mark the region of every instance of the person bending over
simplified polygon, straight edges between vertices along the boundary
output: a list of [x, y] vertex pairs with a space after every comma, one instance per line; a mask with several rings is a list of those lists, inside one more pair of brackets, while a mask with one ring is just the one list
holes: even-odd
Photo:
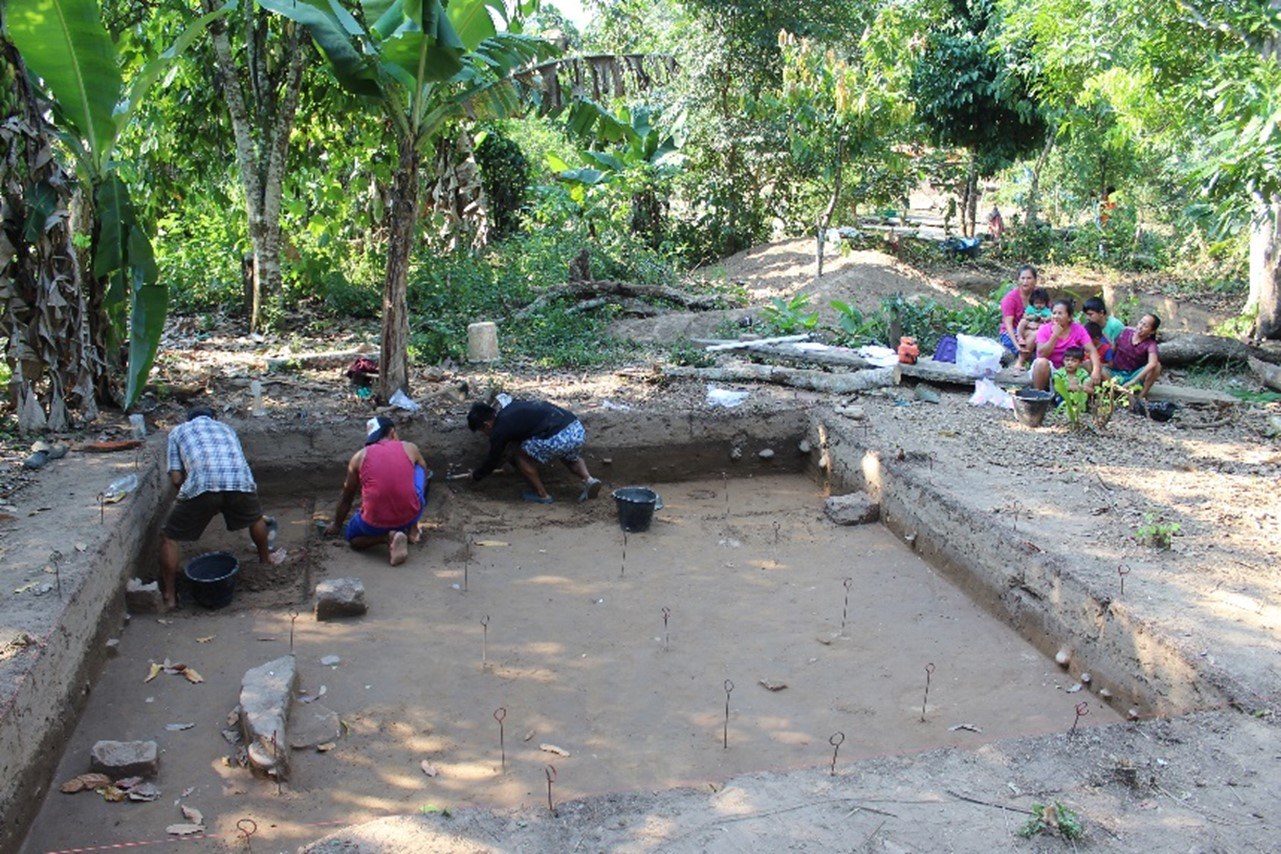
[[394, 423], [390, 417], [380, 416], [368, 420], [365, 447], [355, 453], [349, 461], [342, 491], [332, 522], [324, 532], [331, 537], [341, 532], [357, 492], [361, 495], [361, 506], [347, 524], [344, 534], [352, 549], [361, 550], [387, 543], [391, 566], [398, 566], [408, 558], [408, 544], [420, 541], [418, 526], [427, 498], [429, 471], [417, 445], [399, 440]]
[[515, 464], [531, 488], [521, 492], [524, 500], [539, 503], [552, 503], [553, 499], [548, 493], [539, 475], [538, 464], [545, 464], [558, 457], [568, 469], [584, 483], [579, 498], [580, 502], [597, 497], [601, 488], [601, 481], [591, 475], [580, 453], [586, 437], [583, 425], [572, 412], [544, 401], [516, 399], [497, 410], [485, 403], [474, 403], [468, 414], [467, 421], [470, 431], [486, 433], [490, 441], [489, 453], [484, 460], [472, 473], [473, 479], [479, 481], [494, 471], [501, 463], [508, 444], [516, 444]]
[[172, 484], [178, 488], [178, 494], [162, 527], [160, 554], [162, 592], [165, 605], [170, 608], [177, 605], [175, 584], [180, 556], [179, 542], [197, 542], [213, 516], [221, 514], [229, 532], [247, 528], [262, 565], [279, 565], [286, 557], [284, 550], [270, 550], [267, 520], [263, 514], [254, 479], [235, 431], [229, 426], [217, 421], [210, 407], [195, 407], [188, 412], [187, 420], [169, 432], [167, 443], [168, 470]]

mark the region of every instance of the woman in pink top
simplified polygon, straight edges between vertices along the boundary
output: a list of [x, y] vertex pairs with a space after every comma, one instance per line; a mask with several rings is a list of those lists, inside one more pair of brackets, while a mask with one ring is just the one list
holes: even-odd
[[1036, 389], [1049, 390], [1052, 370], [1063, 365], [1063, 353], [1070, 347], [1081, 347], [1091, 362], [1090, 377], [1085, 384], [1088, 391], [1102, 380], [1102, 364], [1097, 350], [1084, 326], [1073, 320], [1074, 308], [1072, 299], [1064, 297], [1056, 300], [1053, 305], [1050, 323], [1041, 325], [1036, 334], [1036, 358], [1032, 365], [1032, 384]]
[[1023, 265], [1018, 269], [1017, 286], [1009, 291], [1000, 301], [1001, 323], [999, 339], [1009, 352], [1017, 356], [1020, 352], [1030, 356], [1034, 343], [1018, 334], [1017, 328], [1030, 302], [1031, 293], [1038, 285], [1038, 273], [1032, 265]]

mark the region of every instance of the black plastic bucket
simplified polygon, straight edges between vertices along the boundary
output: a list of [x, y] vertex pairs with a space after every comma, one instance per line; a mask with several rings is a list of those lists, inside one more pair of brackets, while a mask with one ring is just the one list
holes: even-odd
[[1015, 415], [1018, 421], [1028, 427], [1035, 428], [1040, 427], [1047, 412], [1053, 403], [1055, 395], [1051, 392], [1032, 389], [1020, 389], [1013, 396], [1013, 406]]
[[620, 527], [627, 532], [644, 532], [650, 528], [654, 512], [658, 503], [658, 494], [648, 488], [632, 486], [616, 489], [612, 494], [617, 504]]
[[235, 578], [239, 571], [239, 561], [231, 554], [224, 552], [211, 552], [199, 556], [189, 561], [185, 569], [185, 575], [191, 586], [193, 597], [197, 603], [206, 608], [215, 609], [224, 607], [232, 601], [235, 585]]

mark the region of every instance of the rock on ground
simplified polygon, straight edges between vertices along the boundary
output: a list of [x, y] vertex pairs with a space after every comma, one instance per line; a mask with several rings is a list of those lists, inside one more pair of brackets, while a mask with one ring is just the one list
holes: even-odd
[[91, 770], [109, 775], [114, 778], [134, 776], [153, 777], [158, 773], [158, 749], [155, 741], [135, 741], [127, 742], [104, 740], [96, 742], [91, 751]]
[[826, 500], [824, 509], [826, 514], [831, 521], [839, 525], [857, 525], [877, 522], [880, 515], [880, 505], [863, 492], [830, 497]]
[[315, 618], [319, 621], [325, 621], [337, 618], [364, 615], [368, 609], [365, 600], [365, 590], [362, 580], [354, 578], [337, 578], [320, 582], [316, 587]]
[[255, 771], [282, 779], [288, 775], [288, 750], [287, 721], [298, 676], [295, 656], [287, 655], [246, 671], [242, 684], [240, 699], [241, 712], [240, 721], [247, 740], [250, 764]]

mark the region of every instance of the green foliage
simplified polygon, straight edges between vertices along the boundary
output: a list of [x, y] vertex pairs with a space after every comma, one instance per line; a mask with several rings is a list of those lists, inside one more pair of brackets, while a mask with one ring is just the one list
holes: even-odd
[[1165, 522], [1148, 512], [1144, 517], [1144, 524], [1136, 529], [1135, 533], [1136, 539], [1141, 543], [1162, 550], [1168, 550], [1172, 544], [1172, 538], [1181, 533], [1181, 525], [1176, 522]]
[[668, 359], [673, 365], [703, 368], [716, 366], [716, 357], [708, 352], [705, 348], [685, 339], [679, 339], [669, 348]]
[[904, 297], [901, 293], [881, 300], [881, 314], [886, 318], [885, 327], [890, 330], [896, 318], [901, 335], [915, 338], [923, 352], [932, 352], [943, 334], [991, 335], [999, 323], [999, 313], [995, 304], [965, 305], [958, 307], [950, 307], [928, 297]]
[[496, 128], [485, 130], [482, 141], [476, 146], [475, 156], [480, 168], [482, 184], [489, 206], [493, 237], [500, 240], [515, 233], [520, 226], [520, 215], [525, 203], [530, 181], [530, 166], [519, 145]]
[[876, 343], [883, 344], [887, 339], [886, 319], [883, 314], [866, 315], [855, 306], [840, 300], [832, 300], [831, 305], [837, 314], [838, 326], [835, 336], [837, 343], [844, 346], [857, 346]]
[[762, 308], [765, 325], [773, 335], [789, 335], [802, 331], [812, 330], [817, 326], [819, 318], [818, 312], [808, 312], [810, 299], [807, 294], [798, 293], [786, 301], [777, 297], [771, 299], [770, 303]]
[[1033, 814], [1023, 826], [1017, 831], [1019, 836], [1029, 839], [1040, 834], [1057, 835], [1066, 840], [1073, 841], [1081, 838], [1084, 833], [1083, 821], [1077, 812], [1056, 801], [1052, 806], [1034, 803], [1032, 807]]

